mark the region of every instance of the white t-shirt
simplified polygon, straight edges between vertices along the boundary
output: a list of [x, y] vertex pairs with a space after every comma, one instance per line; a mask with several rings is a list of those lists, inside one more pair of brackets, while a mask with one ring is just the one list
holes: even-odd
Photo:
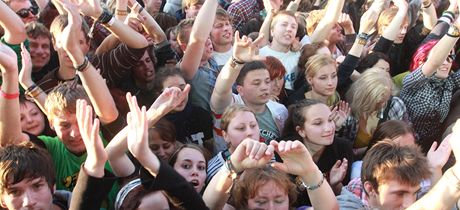
[[222, 67], [222, 66], [226, 64], [227, 61], [231, 58], [232, 54], [232, 48], [226, 52], [219, 52], [213, 51], [212, 56], [212, 57], [216, 62], [221, 69]]
[[268, 47], [270, 46], [265, 46], [259, 50], [259, 55], [266, 56], [272, 56], [278, 58], [284, 66], [286, 70], [285, 81], [285, 88], [289, 90], [294, 90], [294, 83], [298, 74], [298, 70], [297, 66], [300, 55], [300, 52], [291, 52], [293, 51], [286, 52], [282, 52], [276, 51], [270, 48]]

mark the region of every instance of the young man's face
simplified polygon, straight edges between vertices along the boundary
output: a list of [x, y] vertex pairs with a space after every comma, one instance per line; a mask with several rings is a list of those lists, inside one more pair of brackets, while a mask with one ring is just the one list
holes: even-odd
[[290, 46], [293, 42], [295, 39], [298, 25], [296, 21], [296, 18], [288, 15], [281, 15], [281, 16], [275, 18], [276, 21], [275, 25], [272, 27], [271, 31], [273, 38], [273, 42], [277, 42], [279, 45], [286, 46]]
[[237, 89], [239, 93], [248, 104], [255, 105], [262, 105], [268, 102], [270, 95], [270, 84], [271, 80], [270, 79], [268, 70], [264, 69], [260, 69], [258, 70], [254, 70], [247, 73], [243, 81], [243, 85], [237, 85]]
[[214, 46], [215, 45], [231, 45], [233, 36], [233, 31], [232, 26], [229, 19], [220, 18], [216, 18], [211, 31], [211, 40]]
[[33, 68], [37, 70], [38, 70], [44, 66], [49, 62], [50, 58], [51, 51], [50, 46], [51, 48], [51, 42], [49, 38], [45, 36], [39, 36], [35, 38], [29, 37], [28, 38], [30, 42], [30, 55], [32, 60]]
[[1, 195], [1, 206], [10, 210], [28, 209], [39, 210], [50, 210], [52, 206], [52, 192], [47, 182], [44, 177], [39, 178], [26, 178], [19, 182], [15, 184], [9, 184], [7, 189], [4, 189]]
[[32, 22], [37, 20], [38, 19], [37, 15], [33, 14], [31, 9], [32, 5], [30, 1], [28, 0], [13, 0], [9, 5], [9, 6], [16, 14], [20, 13], [25, 14], [24, 16], [20, 17], [23, 22], [26, 23]]
[[393, 180], [387, 181], [378, 185], [378, 194], [375, 196], [369, 195], [369, 203], [375, 203], [376, 206], [371, 206], [383, 210], [389, 210], [406, 209], [416, 201], [416, 194], [420, 189], [419, 185], [412, 186], [409, 184], [398, 182], [400, 181]]
[[86, 152], [86, 149], [84, 143], [80, 134], [76, 116], [75, 114], [69, 113], [64, 113], [60, 116], [56, 116], [52, 119], [50, 124], [56, 133], [59, 138], [70, 152], [76, 155], [80, 155]]
[[185, 9], [186, 17], [187, 18], [191, 18], [196, 17], [198, 13], [202, 6], [201, 4], [195, 4], [197, 5], [193, 5], [188, 8]]

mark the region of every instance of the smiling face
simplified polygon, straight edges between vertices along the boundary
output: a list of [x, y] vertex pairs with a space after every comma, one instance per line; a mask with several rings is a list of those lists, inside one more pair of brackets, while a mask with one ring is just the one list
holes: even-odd
[[276, 16], [273, 20], [272, 26], [271, 29], [271, 33], [273, 37], [273, 43], [274, 43], [281, 46], [290, 46], [293, 42], [295, 39], [298, 25], [295, 17], [285, 14], [281, 14]]
[[335, 93], [337, 85], [338, 80], [337, 76], [337, 72], [336, 65], [334, 64], [329, 64], [324, 66], [317, 70], [315, 74], [311, 76], [307, 76], [307, 80], [311, 87], [314, 92], [320, 95], [325, 96], [331, 96]]
[[266, 183], [260, 185], [256, 192], [254, 197], [248, 199], [248, 208], [252, 210], [262, 210], [260, 209], [269, 210], [289, 210], [289, 199], [287, 191], [275, 183], [275, 182], [271, 180]]
[[176, 161], [174, 164], [174, 169], [190, 183], [192, 184], [197, 192], [200, 192], [203, 188], [205, 183], [206, 175], [206, 161], [204, 155], [199, 151], [195, 149], [191, 148], [184, 148], [178, 153]]
[[30, 54], [34, 70], [35, 69], [39, 69], [46, 65], [48, 63], [50, 59], [51, 49], [51, 42], [49, 38], [45, 36], [39, 36], [35, 38], [31, 37], [28, 37], [28, 38], [30, 42]]
[[171, 156], [174, 152], [176, 148], [176, 147], [175, 143], [162, 139], [158, 132], [154, 129], [149, 129], [149, 146], [153, 153], [157, 156], [162, 160], [164, 161], [168, 161]]
[[324, 146], [331, 145], [333, 141], [334, 137], [335, 129], [335, 125], [334, 121], [330, 118], [331, 112], [329, 108], [324, 104], [316, 104], [303, 109], [303, 117], [305, 118], [305, 122], [302, 127], [298, 126], [296, 129], [298, 133], [306, 142], [311, 143], [317, 145]]
[[21, 17], [20, 17], [23, 22], [26, 23], [32, 22], [37, 20], [38, 19], [37, 15], [34, 15], [31, 11], [30, 9], [32, 6], [31, 2], [28, 0], [12, 0], [8, 6], [16, 13], [21, 13], [21, 10], [28, 11], [27, 16]]
[[452, 67], [452, 64], [455, 59], [455, 52], [452, 50], [448, 56], [437, 70], [435, 76], [440, 79], [445, 79], [449, 76], [451, 67]]
[[29, 101], [26, 101], [20, 105], [20, 113], [21, 127], [22, 131], [24, 131], [34, 135], [41, 135], [45, 128], [45, 119], [43, 114], [35, 104]]

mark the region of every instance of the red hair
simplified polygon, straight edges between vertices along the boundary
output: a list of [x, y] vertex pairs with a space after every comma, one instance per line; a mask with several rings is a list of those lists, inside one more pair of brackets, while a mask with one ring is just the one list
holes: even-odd
[[286, 74], [286, 70], [284, 66], [281, 62], [280, 60], [275, 57], [271, 56], [267, 56], [264, 62], [266, 66], [270, 76], [270, 80], [272, 80], [276, 78], [282, 77]]
[[409, 71], [413, 71], [420, 67], [427, 59], [429, 54], [432, 49], [439, 41], [440, 40], [432, 40], [430, 41], [425, 43], [418, 48], [414, 54], [411, 62]]

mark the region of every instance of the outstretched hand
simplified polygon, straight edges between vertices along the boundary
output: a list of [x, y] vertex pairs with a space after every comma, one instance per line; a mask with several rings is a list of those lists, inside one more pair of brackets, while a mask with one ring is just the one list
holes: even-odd
[[452, 150], [451, 146], [449, 142], [452, 135], [448, 135], [448, 136], [444, 138], [444, 139], [438, 147], [438, 142], [434, 141], [430, 149], [427, 154], [428, 163], [431, 168], [436, 169], [442, 169], [448, 160], [450, 156]]
[[330, 185], [333, 186], [338, 184], [342, 182], [345, 177], [347, 173], [348, 165], [348, 160], [345, 158], [342, 159], [344, 160], [337, 160], [335, 164], [333, 166], [330, 171], [329, 180]]
[[378, 11], [374, 10], [367, 10], [362, 16], [360, 22], [360, 26], [359, 31], [360, 35], [361, 33], [370, 34], [370, 33], [375, 26], [375, 25], [377, 22], [379, 15]]
[[274, 150], [273, 146], [269, 145], [268, 146], [264, 143], [251, 139], [247, 138], [240, 143], [231, 156], [231, 162], [235, 168], [236, 172], [240, 172], [246, 169], [252, 168], [256, 168], [265, 166], [272, 158], [274, 154]]
[[79, 130], [85, 146], [87, 154], [87, 157], [85, 162], [84, 167], [86, 171], [90, 176], [99, 177], [104, 177], [104, 166], [107, 160], [108, 160], [108, 156], [106, 152], [101, 138], [99, 135], [99, 120], [95, 117], [93, 121], [93, 111], [91, 106], [87, 104], [85, 100], [78, 99], [77, 101], [76, 114]]
[[77, 5], [78, 5], [79, 11], [82, 14], [86, 16], [89, 16], [94, 19], [98, 19], [100, 15], [101, 15], [103, 10], [101, 4], [99, 0], [73, 0], [71, 1]]
[[283, 161], [283, 163], [275, 162], [277, 163], [272, 163], [272, 167], [273, 167], [286, 173], [292, 174], [300, 176], [305, 176], [310, 173], [318, 171], [318, 168], [314, 162], [310, 154], [304, 144], [298, 140], [294, 141], [282, 141], [278, 142], [273, 140], [269, 144], [274, 147], [275, 151], [279, 154]]
[[245, 63], [257, 60], [263, 60], [262, 56], [257, 55], [259, 47], [259, 45], [263, 39], [264, 35], [265, 34], [260, 34], [258, 38], [256, 40], [252, 41], [252, 39], [244, 35], [243, 36], [242, 38], [239, 38], [239, 32], [235, 31], [234, 39], [235, 41], [233, 47], [233, 57], [237, 60]]
[[21, 50], [22, 66], [21, 70], [19, 74], [19, 81], [24, 85], [27, 87], [33, 84], [32, 75], [32, 63], [30, 55], [23, 42], [21, 45]]
[[348, 117], [350, 115], [351, 109], [348, 104], [348, 103], [344, 101], [340, 101], [338, 105], [333, 108], [330, 117], [335, 123], [337, 129], [341, 128], [341, 127]]
[[0, 68], [2, 73], [12, 73], [17, 74], [18, 69], [17, 64], [17, 58], [16, 54], [11, 48], [6, 45], [2, 43], [0, 43]]
[[182, 103], [184, 103], [190, 91], [190, 86], [188, 83], [183, 90], [177, 87], [172, 87], [164, 89], [162, 93], [160, 95], [154, 102], [148, 110], [147, 112], [147, 116], [150, 121], [155, 115], [156, 114], [164, 115], [168, 113], [178, 106]]

